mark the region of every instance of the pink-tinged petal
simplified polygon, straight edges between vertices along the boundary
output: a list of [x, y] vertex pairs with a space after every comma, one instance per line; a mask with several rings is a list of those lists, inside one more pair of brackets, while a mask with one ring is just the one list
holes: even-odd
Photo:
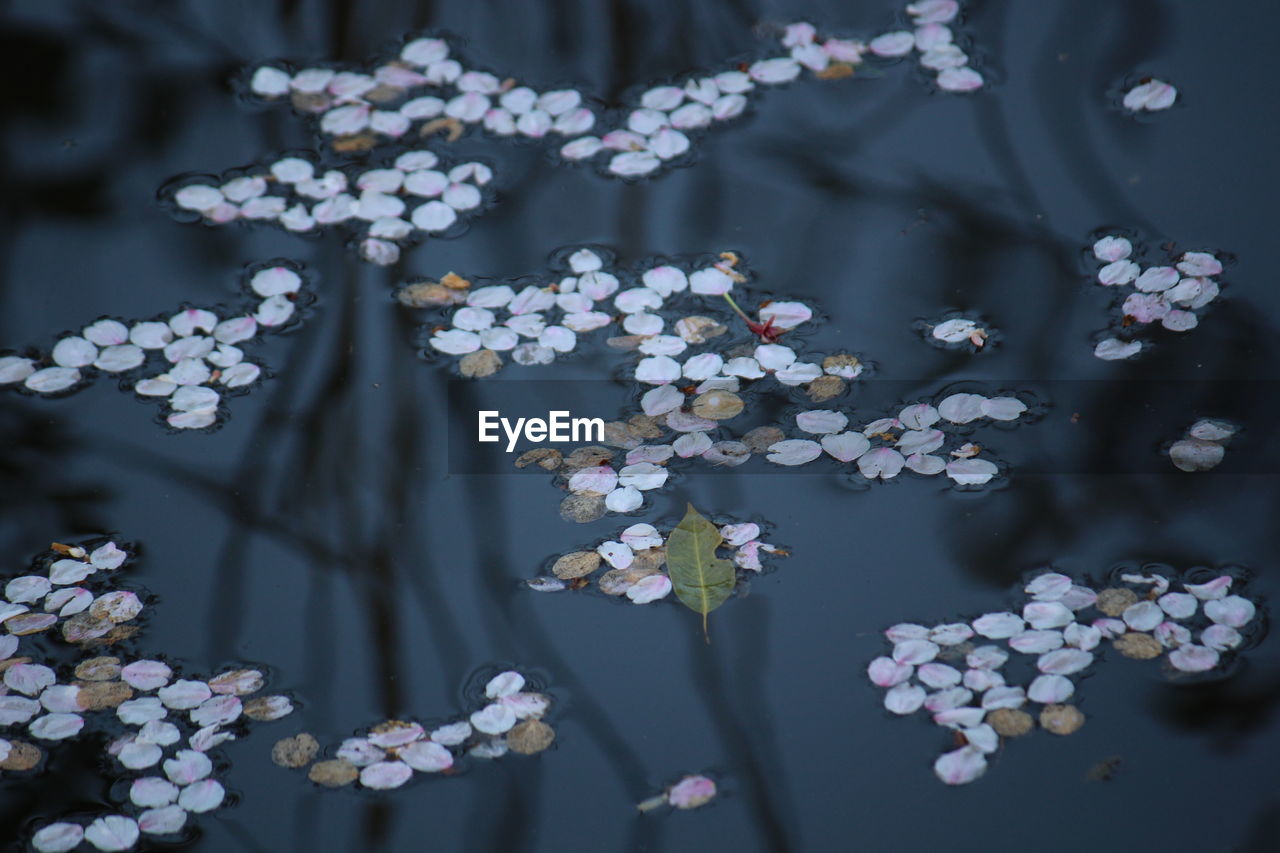
[[1168, 657], [1170, 663], [1174, 668], [1184, 672], [1204, 672], [1215, 668], [1219, 661], [1219, 653], [1213, 649], [1193, 644], [1186, 644], [1169, 653]]
[[960, 393], [947, 396], [939, 403], [937, 409], [942, 418], [955, 424], [966, 424], [983, 417], [983, 406], [987, 398], [979, 394]]
[[928, 636], [929, 640], [941, 646], [950, 646], [957, 645], [973, 637], [974, 631], [966, 623], [953, 623], [936, 626], [930, 630]]
[[178, 787], [168, 780], [158, 777], [144, 777], [133, 780], [130, 790], [130, 799], [136, 805], [143, 808], [157, 808], [170, 804], [177, 798], [179, 791]]
[[973, 746], [967, 746], [944, 754], [935, 761], [934, 772], [941, 781], [949, 785], [967, 784], [981, 777], [988, 767], [983, 751]]
[[570, 479], [568, 485], [570, 491], [576, 494], [597, 495], [603, 496], [608, 494], [618, 486], [618, 473], [607, 464], [594, 467], [581, 469], [573, 474]]
[[968, 669], [964, 674], [962, 683], [964, 687], [975, 692], [983, 692], [991, 689], [1005, 686], [1005, 680], [999, 673], [980, 669]]
[[211, 779], [205, 779], [193, 783], [184, 788], [179, 795], [178, 805], [185, 810], [192, 813], [204, 813], [215, 809], [222, 804], [225, 797], [225, 789], [218, 781]]
[[39, 718], [29, 725], [29, 730], [33, 737], [45, 740], [63, 740], [79, 733], [84, 725], [84, 720], [80, 715], [73, 713], [50, 713]]
[[818, 458], [822, 453], [822, 446], [814, 441], [798, 439], [791, 439], [775, 443], [769, 447], [766, 457], [769, 461], [779, 465], [794, 466], [805, 464]]
[[1100, 629], [1094, 626], [1086, 626], [1078, 623], [1074, 623], [1063, 630], [1063, 637], [1067, 645], [1086, 651], [1090, 651], [1098, 646], [1102, 639], [1102, 633]]
[[1113, 639], [1122, 635], [1128, 631], [1128, 627], [1122, 620], [1113, 618], [1103, 618], [1094, 621], [1091, 626], [1098, 629], [1103, 638], [1108, 639]]
[[1252, 601], [1240, 596], [1232, 595], [1223, 598], [1206, 601], [1204, 608], [1206, 616], [1214, 623], [1234, 628], [1240, 628], [1252, 620], [1256, 614], [1256, 608]]
[[1033, 629], [1049, 629], [1065, 627], [1074, 621], [1074, 616], [1071, 610], [1061, 603], [1055, 602], [1031, 602], [1024, 607], [1022, 616]]
[[242, 710], [242, 702], [238, 696], [215, 696], [202, 703], [190, 712], [190, 719], [198, 727], [204, 727], [229, 724], [240, 717]]
[[0, 635], [0, 662], [12, 656], [14, 652], [18, 649], [20, 642], [18, 637], [10, 634]]
[[0, 726], [7, 726], [25, 723], [32, 719], [41, 709], [40, 703], [36, 700], [14, 695], [0, 695]]
[[364, 767], [382, 760], [386, 757], [385, 751], [374, 745], [367, 738], [347, 738], [340, 746], [336, 754], [338, 758], [343, 759], [358, 767]]
[[412, 769], [402, 761], [384, 761], [368, 765], [360, 771], [360, 782], [364, 787], [374, 790], [386, 790], [400, 787], [412, 777]]
[[1106, 236], [1095, 242], [1093, 246], [1093, 253], [1097, 259], [1109, 263], [1129, 258], [1133, 249], [1131, 242], [1127, 238], [1116, 236]]
[[171, 668], [162, 662], [151, 660], [140, 660], [124, 666], [121, 671], [121, 677], [123, 681], [138, 690], [147, 691], [163, 687], [168, 683], [172, 673]]
[[496, 735], [503, 734], [516, 725], [516, 716], [512, 709], [499, 703], [494, 703], [470, 715], [471, 725], [477, 730], [486, 734]]
[[72, 850], [80, 844], [84, 837], [84, 830], [80, 825], [67, 822], [60, 822], [47, 825], [35, 833], [32, 837], [32, 845], [38, 853], [65, 853]]
[[626, 595], [634, 604], [645, 604], [666, 597], [672, 590], [671, 580], [664, 574], [656, 574], [644, 577], [627, 589]]
[[1107, 264], [1100, 269], [1097, 276], [1098, 282], [1103, 285], [1110, 286], [1127, 284], [1136, 280], [1141, 272], [1137, 264], [1129, 260], [1121, 259]]
[[610, 512], [621, 513], [628, 513], [639, 509], [643, 504], [644, 499], [642, 493], [630, 485], [613, 489], [605, 498], [605, 505]]
[[927, 663], [935, 659], [939, 651], [938, 645], [927, 640], [920, 639], [904, 640], [896, 644], [892, 653], [893, 660], [901, 664], [916, 665]]
[[913, 666], [896, 662], [890, 658], [881, 656], [875, 659], [868, 665], [867, 674], [872, 683], [883, 688], [890, 688], [909, 680], [913, 672]]
[[933, 720], [936, 725], [956, 729], [969, 728], [981, 724], [986, 712], [982, 708], [970, 707], [957, 707], [934, 713]]
[[392, 749], [406, 745], [424, 738], [426, 734], [422, 726], [416, 723], [395, 721], [387, 723], [379, 726], [369, 734], [368, 739], [374, 745], [384, 749]]
[[1024, 619], [1015, 614], [1007, 612], [985, 614], [972, 622], [972, 626], [978, 634], [989, 639], [1006, 639], [1024, 631]]
[[121, 851], [131, 849], [139, 838], [139, 829], [137, 823], [131, 818], [118, 815], [108, 815], [96, 819], [89, 824], [84, 833], [84, 840], [103, 851]]
[[122, 745], [118, 751], [117, 758], [123, 766], [129, 769], [138, 770], [153, 767], [163, 758], [163, 750], [159, 745], [149, 742], [140, 741], [135, 738]]
[[658, 168], [661, 164], [661, 160], [654, 153], [647, 151], [625, 151], [614, 156], [610, 161], [608, 168], [610, 172], [616, 175], [626, 177], [634, 177], [647, 174]]
[[53, 713], [72, 713], [81, 710], [78, 701], [80, 687], [76, 685], [54, 684], [44, 689], [39, 698], [41, 705], [47, 710]]
[[954, 93], [976, 91], [984, 85], [984, 80], [980, 73], [969, 67], [949, 67], [941, 71], [937, 77], [938, 87], [944, 91]]
[[1123, 620], [1132, 630], [1141, 632], [1153, 630], [1160, 622], [1164, 621], [1164, 613], [1156, 603], [1149, 601], [1141, 601], [1126, 608], [1122, 615]]
[[911, 640], [929, 640], [930, 629], [925, 626], [911, 623], [899, 623], [885, 630], [884, 635], [890, 642], [896, 644]]
[[893, 687], [886, 692], [884, 699], [884, 707], [892, 713], [899, 715], [908, 715], [918, 710], [922, 705], [926, 696], [925, 690], [919, 686], [902, 683]]
[[1232, 584], [1233, 579], [1227, 575], [1222, 575], [1208, 582], [1201, 584], [1184, 584], [1184, 589], [1201, 601], [1207, 601], [1220, 599], [1226, 596]]
[[1063, 702], [1074, 693], [1074, 686], [1070, 680], [1060, 675], [1047, 674], [1039, 676], [1031, 682], [1027, 690], [1027, 696], [1031, 701], [1044, 704], [1055, 704]]
[[1073, 585], [1062, 597], [1061, 602], [1075, 612], [1093, 605], [1097, 599], [1097, 594], [1094, 590], [1078, 585]]
[[1162, 297], [1156, 294], [1135, 293], [1129, 295], [1122, 305], [1122, 312], [1126, 315], [1141, 323], [1153, 322], [1162, 318], [1171, 310], [1169, 303]]
[[949, 22], [957, 16], [959, 9], [958, 0], [918, 0], [906, 6], [906, 12], [914, 18], [917, 25]]
[[689, 809], [698, 807], [707, 803], [716, 796], [716, 786], [713, 780], [705, 776], [695, 775], [684, 777], [667, 792], [667, 800], [674, 807], [678, 809]]
[[1069, 675], [1084, 670], [1093, 663], [1093, 655], [1087, 651], [1071, 648], [1065, 648], [1043, 654], [1038, 660], [1037, 667], [1041, 672], [1054, 675]]
[[1167, 593], [1158, 598], [1157, 603], [1168, 616], [1174, 619], [1187, 619], [1192, 617], [1196, 612], [1198, 605], [1197, 599], [1189, 593]]
[[174, 724], [159, 720], [151, 720], [144, 724], [139, 730], [136, 737], [138, 741], [152, 743], [163, 746], [172, 745], [182, 738], [180, 731]]
[[986, 710], [1007, 709], [1016, 709], [1022, 707], [1027, 700], [1025, 688], [1014, 686], [998, 686], [987, 689], [982, 699], [982, 708]]
[[754, 81], [767, 84], [777, 84], [792, 81], [799, 75], [801, 67], [797, 62], [789, 57], [776, 58], [757, 61], [750, 66], [747, 72]]
[[485, 695], [492, 700], [518, 693], [524, 689], [526, 682], [525, 677], [515, 671], [509, 670], [496, 675], [486, 684]]
[[46, 577], [32, 575], [18, 577], [11, 580], [5, 585], [4, 595], [10, 602], [28, 604], [32, 603], [48, 594], [52, 585], [50, 580]]
[[446, 770], [453, 766], [453, 756], [447, 748], [439, 743], [430, 741], [420, 741], [411, 744], [399, 750], [397, 756], [403, 763], [413, 770], [421, 772], [434, 773]]
[[44, 665], [31, 663], [15, 663], [4, 670], [3, 679], [4, 685], [16, 692], [29, 696], [37, 696], [46, 688], [56, 683], [56, 676], [52, 669]]
[[138, 699], [128, 700], [120, 704], [116, 711], [118, 719], [126, 725], [142, 725], [150, 721], [163, 719], [167, 715], [167, 711], [156, 697], [143, 697]]
[[35, 372], [35, 362], [30, 359], [14, 356], [0, 357], [0, 386], [24, 381]]
[[142, 832], [153, 835], [168, 835], [177, 833], [185, 826], [187, 818], [187, 811], [175, 804], [155, 809], [150, 809], [141, 813], [138, 818], [138, 825]]
[[928, 23], [917, 27], [915, 31], [915, 49], [923, 53], [953, 43], [953, 34], [951, 29], [940, 23]]
[[869, 50], [878, 56], [887, 57], [896, 57], [903, 56], [911, 52], [915, 46], [915, 37], [913, 33], [906, 31], [895, 31], [880, 36], [872, 40], [868, 46]]
[[181, 787], [205, 778], [212, 772], [212, 762], [203, 752], [192, 750], [179, 750], [172, 759], [165, 760], [163, 767], [165, 774], [171, 782]]
[[1143, 345], [1138, 341], [1123, 341], [1113, 338], [1109, 338], [1100, 342], [1095, 348], [1094, 353], [1095, 357], [1105, 360], [1120, 360], [1132, 357], [1141, 351]]
[[1178, 309], [1172, 309], [1161, 318], [1161, 323], [1164, 328], [1177, 332], [1188, 331], [1196, 327], [1199, 321], [1197, 316], [1191, 312]]
[[[234, 734], [220, 730], [217, 724], [198, 729], [188, 740], [189, 747], [198, 752], [204, 753], [225, 742], [231, 741], [236, 739]], [[263, 720], [267, 718], [258, 715], [255, 719]]]
[[878, 478], [885, 480], [891, 479], [899, 474], [905, 465], [905, 457], [898, 451], [892, 448], [879, 447], [870, 450], [858, 457], [856, 463], [862, 476], [872, 480]]
[[1243, 636], [1234, 628], [1221, 624], [1212, 624], [1201, 633], [1201, 643], [1208, 648], [1218, 651], [1224, 651], [1236, 648], [1243, 642]]
[[1191, 632], [1186, 628], [1173, 622], [1165, 621], [1156, 627], [1153, 633], [1156, 639], [1166, 648], [1175, 648], [1190, 643], [1192, 639]]
[[1220, 261], [1211, 253], [1199, 252], [1185, 252], [1176, 268], [1185, 275], [1195, 277], [1215, 276], [1222, 273], [1223, 267]]
[[[966, 662], [968, 666], [975, 669], [992, 670], [1001, 668], [1010, 656], [998, 646], [990, 645], [984, 645], [976, 648], [966, 655]], [[1021, 625], [1021, 619], [1018, 624]]]
[[928, 695], [924, 702], [924, 707], [931, 712], [937, 713], [962, 707], [969, 705], [973, 698], [973, 693], [968, 689], [961, 687], [953, 687], [940, 690]]
[[454, 746], [462, 744], [471, 736], [473, 731], [469, 721], [459, 721], [454, 723], [439, 727], [431, 732], [430, 737], [433, 742], [446, 746]]
[[82, 376], [78, 368], [60, 367], [47, 367], [36, 371], [27, 376], [23, 383], [25, 388], [38, 393], [56, 393], [72, 387], [81, 381]]
[[1126, 93], [1123, 99], [1123, 106], [1131, 111], [1138, 111], [1142, 110], [1153, 111], [1166, 109], [1173, 105], [1177, 97], [1177, 91], [1175, 87], [1157, 79], [1152, 79], [1135, 87]]
[[857, 432], [845, 432], [836, 434], [823, 435], [820, 441], [821, 448], [831, 456], [841, 462], [848, 462], [856, 460], [870, 450], [870, 442], [861, 434]]
[[1009, 646], [1016, 651], [1026, 654], [1040, 654], [1061, 648], [1064, 642], [1061, 632], [1049, 630], [1033, 630], [1022, 632], [1009, 639]]
[[955, 686], [961, 683], [962, 675], [957, 669], [945, 664], [932, 662], [921, 665], [917, 671], [917, 677], [921, 683], [927, 687], [939, 689]]
[[1219, 443], [1193, 438], [1187, 438], [1175, 442], [1169, 449], [1169, 455], [1175, 467], [1186, 472], [1208, 471], [1220, 464], [1225, 455], [1225, 449]]
[[831, 434], [840, 432], [848, 423], [848, 417], [841, 412], [830, 410], [811, 410], [796, 414], [796, 425], [805, 432], [820, 434]]
[[526, 693], [522, 692], [502, 697], [500, 701], [514, 712], [518, 719], [539, 719], [545, 714], [550, 704], [549, 700], [545, 695], [537, 693]]
[[188, 710], [196, 707], [212, 696], [212, 692], [207, 684], [202, 681], [180, 679], [172, 684], [162, 688], [158, 691], [157, 695], [161, 702], [168, 708], [176, 710]]
[[1054, 572], [1047, 572], [1036, 577], [1024, 587], [1024, 591], [1038, 601], [1060, 601], [1073, 585], [1071, 578], [1060, 573]]
[[967, 459], [954, 459], [946, 463], [945, 468], [948, 477], [958, 485], [985, 485], [998, 474], [998, 467], [988, 460], [979, 458], [969, 458]]
[[1159, 266], [1149, 268], [1142, 272], [1135, 282], [1135, 286], [1138, 290], [1146, 292], [1163, 292], [1177, 284], [1180, 278], [1178, 271], [1174, 267]]

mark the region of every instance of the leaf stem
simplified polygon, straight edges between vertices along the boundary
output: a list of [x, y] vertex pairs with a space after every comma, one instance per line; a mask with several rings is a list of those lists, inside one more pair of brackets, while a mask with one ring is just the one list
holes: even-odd
[[749, 323], [753, 322], [737, 304], [727, 292], [722, 294], [724, 298], [735, 312], [743, 319]]

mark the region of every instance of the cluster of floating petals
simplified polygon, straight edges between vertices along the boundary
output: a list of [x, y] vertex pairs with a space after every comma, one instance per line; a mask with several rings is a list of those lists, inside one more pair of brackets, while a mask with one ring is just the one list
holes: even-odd
[[223, 180], [201, 178], [184, 180], [168, 193], [177, 209], [199, 214], [206, 223], [220, 225], [236, 222], [272, 222], [293, 233], [308, 233], [330, 226], [343, 226], [357, 233], [361, 257], [380, 266], [397, 262], [403, 243], [427, 235], [435, 237], [459, 234], [461, 223], [481, 210], [492, 175], [491, 167], [476, 161], [449, 166], [430, 150], [411, 150], [376, 166], [321, 170], [309, 158], [286, 156], [262, 168], [236, 171], [236, 176]]
[[[635, 272], [618, 269], [606, 253], [584, 247], [566, 256], [567, 270], [542, 276], [542, 282], [524, 284], [519, 290], [507, 284], [479, 285], [451, 273], [437, 283], [410, 284], [400, 291], [400, 301], [415, 307], [450, 306], [445, 325], [437, 326], [428, 341], [431, 350], [461, 358], [459, 368], [465, 377], [489, 376], [503, 366], [503, 354], [520, 365], [545, 365], [576, 350], [583, 336], [605, 327], [622, 332], [608, 339], [609, 346], [634, 353], [635, 362], [626, 372], [639, 384], [653, 388], [642, 400], [646, 415], [661, 416], [683, 405], [685, 386], [698, 395], [714, 389], [736, 394], [742, 384], [775, 381], [787, 387], [810, 383], [826, 374], [849, 380], [862, 374], [862, 365], [852, 356], [831, 357], [823, 364], [802, 361], [793, 348], [772, 342], [718, 353], [713, 340], [725, 336], [734, 321], [721, 322], [735, 285], [746, 280], [736, 253], [724, 252], [715, 261], [659, 263]], [[813, 310], [799, 301], [770, 301], [758, 309], [759, 323], [748, 321], [750, 327], [766, 329], [770, 340], [812, 320]]]
[[907, 5], [906, 11], [912, 20], [915, 30], [891, 32], [871, 41], [868, 46], [872, 53], [882, 56], [899, 56], [916, 50], [921, 67], [934, 74], [939, 89], [946, 92], [959, 93], [976, 91], [985, 84], [981, 73], [969, 66], [970, 58], [954, 41], [954, 34], [948, 25], [956, 19], [960, 5], [954, 0], [922, 0]]
[[1174, 466], [1185, 472], [1207, 471], [1215, 467], [1223, 460], [1225, 452], [1225, 443], [1237, 432], [1237, 426], [1223, 420], [1202, 419], [1192, 425], [1183, 438], [1173, 443], [1167, 451]]
[[100, 374], [124, 377], [139, 397], [167, 402], [166, 424], [175, 429], [203, 429], [218, 424], [227, 396], [247, 390], [261, 379], [263, 367], [245, 358], [244, 348], [295, 321], [305, 282], [294, 264], [275, 262], [250, 268], [244, 275], [244, 284], [255, 303], [238, 311], [187, 308], [150, 320], [127, 322], [104, 317], [57, 341], [48, 354], [0, 354], [0, 386], [49, 395], [78, 390]]
[[[1223, 263], [1211, 252], [1187, 251], [1167, 264], [1143, 268], [1133, 258], [1134, 246], [1127, 237], [1111, 235], [1100, 238], [1093, 244], [1093, 255], [1102, 265], [1096, 275], [1097, 283], [1106, 286], [1134, 288], [1123, 301], [1121, 328], [1125, 330], [1157, 322], [1169, 331], [1184, 332], [1195, 328], [1200, 321], [1196, 312], [1216, 299], [1220, 291], [1216, 278], [1223, 270]], [[1096, 344], [1094, 356], [1106, 360], [1128, 359], [1142, 351], [1142, 343], [1126, 334], [1108, 337]]]
[[944, 473], [959, 486], [985, 485], [999, 473], [997, 464], [979, 456], [983, 448], [947, 433], [949, 428], [985, 422], [1014, 422], [1028, 412], [1028, 406], [1015, 396], [988, 396], [972, 393], [954, 393], [941, 398], [936, 404], [924, 402], [906, 406], [894, 417], [880, 418], [852, 429], [849, 417], [839, 410], [812, 410], [799, 413], [795, 419], [798, 431], [812, 437], [785, 439], [768, 448], [767, 460], [779, 465], [798, 466], [826, 457], [845, 463], [856, 463], [860, 475], [868, 480], [890, 480], [905, 470], [927, 476]]
[[[998, 464], [981, 456], [983, 448], [957, 432], [988, 423], [1017, 421], [1028, 413], [1028, 405], [1015, 396], [988, 396], [972, 393], [952, 393], [935, 401], [907, 405], [896, 414], [858, 425], [845, 412], [835, 409], [806, 410], [796, 414], [794, 439], [778, 426], [757, 426], [738, 437], [721, 434], [727, 422], [744, 410], [744, 401], [732, 391], [713, 387], [697, 392], [687, 404], [684, 393], [669, 384], [655, 391], [671, 390], [670, 400], [655, 414], [644, 413], [605, 425], [605, 441], [613, 446], [592, 445], [578, 448], [566, 456], [554, 448], [536, 448], [517, 457], [516, 467], [534, 466], [557, 473], [561, 486], [569, 492], [560, 509], [566, 519], [581, 522], [593, 521], [608, 513], [631, 513], [645, 506], [645, 493], [669, 485], [671, 465], [697, 458], [717, 467], [736, 467], [759, 455], [772, 464], [793, 467], [830, 459], [856, 467], [858, 475], [868, 481], [895, 479], [904, 471], [926, 476], [944, 474], [958, 486], [983, 486], [1000, 473]], [[641, 401], [644, 406], [656, 392], [650, 390]]]
[[555, 740], [555, 730], [543, 720], [551, 705], [551, 698], [530, 685], [522, 674], [511, 669], [489, 678], [479, 707], [465, 717], [430, 728], [414, 721], [390, 720], [372, 727], [367, 733], [345, 739], [332, 752], [332, 757], [312, 763], [320, 751], [315, 737], [305, 733], [277, 742], [271, 756], [278, 765], [294, 768], [309, 767], [308, 776], [314, 783], [327, 787], [340, 787], [355, 783], [370, 791], [400, 788], [416, 774], [455, 774], [455, 763], [466, 755], [481, 759], [497, 759], [510, 752], [531, 755], [547, 749]]
[[1134, 86], [1124, 94], [1122, 102], [1124, 108], [1132, 112], [1158, 111], [1170, 108], [1175, 102], [1178, 94], [1175, 87], [1163, 81], [1153, 78], [1149, 78]]
[[991, 335], [991, 331], [979, 320], [963, 316], [955, 316], [923, 324], [929, 342], [941, 347], [953, 349], [965, 348], [974, 351], [983, 349]]
[[968, 57], [955, 43], [949, 25], [959, 12], [954, 0], [924, 0], [906, 7], [915, 29], [889, 32], [867, 41], [820, 35], [811, 23], [795, 23], [783, 28], [778, 53], [712, 74], [697, 75], [645, 90], [634, 105], [606, 118], [587, 104], [580, 91], [567, 88], [539, 91], [516, 80], [463, 66], [444, 39], [427, 37], [407, 41], [398, 56], [366, 71], [314, 67], [295, 71], [279, 63], [260, 66], [251, 73], [247, 88], [259, 99], [291, 103], [297, 112], [318, 117], [319, 129], [339, 151], [365, 150], [385, 141], [408, 141], [444, 131], [454, 140], [469, 127], [495, 138], [555, 139], [560, 157], [568, 161], [600, 160], [607, 174], [625, 178], [650, 174], [687, 153], [700, 133], [741, 116], [760, 89], [790, 83], [806, 73], [825, 80], [849, 77], [868, 58], [894, 58], [918, 51], [921, 64], [935, 74], [943, 91], [966, 92], [982, 87], [982, 76], [968, 65]]
[[[142, 600], [133, 591], [101, 588], [131, 555], [115, 541], [98, 540], [77, 545], [56, 544], [34, 562], [31, 573], [7, 579], [0, 605], [0, 674], [0, 770], [31, 770], [42, 760], [41, 747], [86, 734], [111, 733], [105, 749], [107, 764], [131, 779], [126, 802], [114, 813], [101, 816], [86, 824], [64, 820], [40, 827], [30, 839], [37, 852], [70, 850], [83, 841], [100, 850], [131, 849], [143, 834], [170, 837], [183, 830], [189, 815], [216, 810], [226, 795], [207, 752], [244, 730], [244, 720], [277, 720], [293, 710], [286, 696], [252, 696], [265, 686], [264, 674], [254, 669], [233, 669], [207, 679], [181, 677], [173, 665], [157, 659], [128, 659], [99, 653], [137, 632], [132, 622], [143, 610]], [[38, 649], [23, 646], [24, 638], [50, 634], [85, 651], [64, 682], [53, 667], [37, 662]], [[30, 741], [12, 736], [21, 727]]]
[[667, 805], [679, 810], [686, 810], [699, 807], [711, 801], [717, 795], [717, 787], [714, 779], [705, 775], [696, 774], [684, 776], [661, 794], [637, 804], [637, 809], [642, 812], [648, 812]]
[[[890, 713], [905, 716], [924, 710], [936, 724], [953, 731], [958, 747], [936, 759], [934, 772], [945, 784], [965, 784], [979, 778], [987, 769], [987, 757], [998, 749], [1001, 739], [1028, 734], [1036, 725], [1058, 735], [1072, 734], [1084, 723], [1084, 715], [1070, 702], [1077, 689], [1073, 678], [1089, 671], [1107, 640], [1122, 656], [1147, 660], [1164, 656], [1173, 674], [1201, 673], [1223, 667], [1229, 654], [1243, 644], [1258, 611], [1253, 601], [1230, 592], [1236, 579], [1229, 575], [1212, 576], [1201, 582], [1180, 582], [1176, 591], [1169, 575], [1144, 568], [1144, 572], [1119, 574], [1115, 584], [1096, 590], [1052, 569], [1033, 576], [1022, 590], [1026, 597], [1021, 609], [987, 613], [973, 620], [929, 626], [909, 623], [896, 624], [884, 632], [893, 650], [871, 662], [866, 671], [873, 684], [886, 690], [883, 704]], [[1001, 669], [1018, 655], [1033, 657], [1035, 670], [1026, 684], [1010, 684]], [[1039, 705], [1038, 719], [1028, 713]]]
[[[626, 599], [635, 604], [646, 604], [667, 598], [673, 589], [672, 581], [664, 569], [666, 558], [666, 537], [651, 524], [638, 523], [623, 529], [616, 539], [602, 542], [593, 549], [569, 552], [557, 558], [550, 567], [550, 574], [527, 580], [528, 586], [535, 591], [546, 592], [588, 588], [594, 582], [597, 589], [607, 595]], [[753, 522], [719, 525], [723, 548], [732, 553], [724, 555], [741, 571], [761, 572], [764, 567], [762, 560], [767, 553], [786, 556], [787, 552], [763, 541], [761, 527]]]

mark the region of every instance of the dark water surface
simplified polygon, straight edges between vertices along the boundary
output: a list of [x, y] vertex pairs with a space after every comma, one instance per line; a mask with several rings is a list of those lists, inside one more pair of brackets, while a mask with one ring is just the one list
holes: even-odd
[[[1277, 360], [1276, 115], [1271, 92], [1274, 9], [1259, 4], [1050, 0], [968, 3], [966, 26], [990, 86], [974, 98], [931, 94], [913, 67], [889, 69], [881, 79], [799, 82], [760, 98], [751, 116], [702, 139], [695, 165], [634, 185], [554, 163], [539, 145], [459, 142], [497, 165], [498, 202], [461, 239], [420, 244], [389, 270], [361, 263], [338, 236], [178, 224], [156, 200], [156, 189], [183, 172], [217, 173], [314, 144], [310, 129], [289, 111], [245, 105], [232, 92], [240, 68], [266, 59], [359, 62], [392, 49], [404, 33], [433, 28], [459, 36], [464, 59], [542, 89], [561, 82], [614, 102], [640, 85], [723, 66], [760, 48], [756, 25], [806, 19], [838, 32], [879, 33], [900, 10], [890, 2], [515, 3], [83, 2], [7, 3], [3, 13], [3, 203], [0, 345], [42, 346], [100, 316], [149, 317], [180, 305], [234, 303], [243, 266], [278, 256], [305, 262], [317, 291], [304, 325], [261, 346], [275, 379], [233, 404], [231, 420], [213, 435], [171, 434], [110, 379], [61, 401], [0, 395], [0, 550], [11, 575], [50, 542], [113, 532], [140, 547], [125, 581], [155, 594], [137, 654], [167, 653], [199, 673], [238, 661], [263, 665], [301, 709], [219, 749], [235, 804], [191, 821], [199, 850], [739, 850], [1270, 851], [1280, 849], [1280, 651], [1266, 636], [1220, 678], [1173, 685], [1155, 665], [1107, 655], [1077, 694], [1089, 722], [1069, 739], [1038, 733], [1005, 746], [980, 782], [948, 789], [930, 771], [949, 735], [918, 718], [890, 719], [863, 673], [889, 623], [950, 621], [1004, 608], [1023, 572], [1044, 564], [1099, 580], [1121, 562], [1247, 567], [1253, 599], [1280, 594], [1275, 381]], [[816, 351], [854, 350], [878, 365], [867, 400], [935, 392], [963, 379], [977, 388], [1030, 390], [1046, 407], [1041, 421], [989, 438], [1012, 472], [1005, 486], [967, 494], [921, 478], [858, 489], [831, 465], [784, 472], [755, 460], [729, 477], [694, 465], [637, 519], [674, 524], [688, 499], [714, 515], [762, 520], [794, 554], [713, 615], [709, 648], [692, 613], [674, 604], [636, 608], [588, 595], [535, 595], [519, 585], [550, 557], [617, 534], [620, 518], [568, 525], [548, 476], [466, 474], [449, 460], [449, 433], [473, 428], [447, 407], [448, 362], [420, 359], [419, 317], [393, 302], [393, 286], [416, 275], [514, 276], [542, 271], [553, 249], [592, 242], [626, 261], [737, 249], [762, 289], [817, 304], [827, 319], [808, 342]], [[556, 694], [557, 746], [535, 760], [516, 756], [386, 793], [321, 790], [268, 759], [274, 740], [305, 729], [327, 745], [385, 718], [456, 716], [472, 673], [498, 662], [538, 671]], [[1230, 253], [1223, 297], [1189, 335], [1155, 334], [1160, 347], [1131, 364], [1095, 360], [1090, 335], [1111, 321], [1110, 294], [1091, 284], [1082, 249], [1101, 228], [1130, 229], [1157, 255], [1162, 242]], [[0, 778], [0, 838], [14, 840], [63, 815], [110, 810], [112, 781], [96, 741], [55, 747], [42, 776]], [[1183, 475], [1157, 453], [1199, 416], [1229, 417], [1244, 426], [1214, 473]], [[979, 311], [1004, 334], [1000, 345], [975, 357], [926, 347], [911, 323], [951, 308]], [[633, 805], [689, 771], [719, 776], [722, 796], [696, 812], [637, 817]], [[1106, 93], [1152, 72], [1180, 87], [1178, 107], [1138, 121], [1119, 112]], [[594, 348], [552, 368], [507, 367], [499, 378], [602, 378], [618, 360]], [[1112, 781], [1088, 781], [1090, 767], [1115, 755], [1123, 760]]]

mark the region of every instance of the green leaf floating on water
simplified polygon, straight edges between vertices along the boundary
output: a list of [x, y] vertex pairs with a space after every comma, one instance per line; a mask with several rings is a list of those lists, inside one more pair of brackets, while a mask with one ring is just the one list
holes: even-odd
[[736, 581], [735, 569], [730, 561], [716, 556], [715, 550], [723, 541], [720, 531], [691, 505], [687, 505], [686, 515], [669, 536], [667, 544], [667, 566], [676, 596], [689, 608], [703, 615], [703, 635], [707, 637], [707, 615], [722, 604], [732, 594]]

